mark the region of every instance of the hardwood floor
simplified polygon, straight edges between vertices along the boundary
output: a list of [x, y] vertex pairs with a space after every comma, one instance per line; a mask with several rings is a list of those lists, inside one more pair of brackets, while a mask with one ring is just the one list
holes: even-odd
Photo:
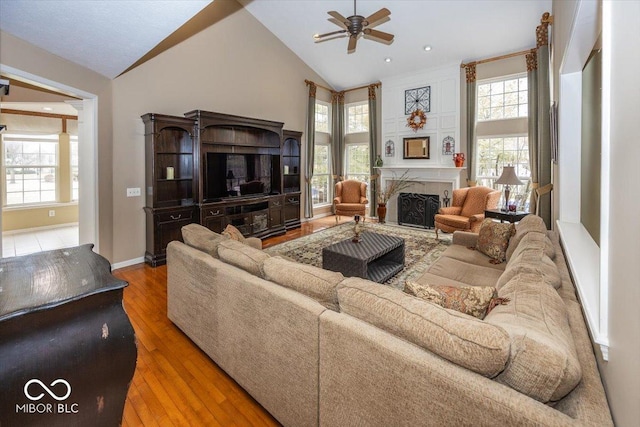
[[[280, 424], [203, 352], [167, 318], [166, 301], [167, 266], [152, 268], [145, 263], [113, 271], [114, 275], [130, 283], [124, 291], [124, 305], [134, 327], [138, 342], [138, 353], [137, 366], [125, 405], [123, 426], [275, 426]], [[335, 225], [335, 217], [331, 216], [304, 223], [300, 228], [262, 242], [264, 248], [319, 231]], [[340, 223], [351, 221], [349, 217], [342, 217]]]

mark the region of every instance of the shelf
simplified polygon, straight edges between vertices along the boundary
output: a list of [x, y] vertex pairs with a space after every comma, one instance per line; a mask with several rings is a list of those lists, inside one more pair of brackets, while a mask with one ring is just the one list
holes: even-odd
[[194, 154], [191, 152], [157, 152], [158, 155], [186, 155], [190, 156]]
[[190, 178], [184, 178], [166, 179], [158, 179], [155, 181], [160, 182], [165, 182], [182, 181], [191, 181], [194, 179], [189, 177]]

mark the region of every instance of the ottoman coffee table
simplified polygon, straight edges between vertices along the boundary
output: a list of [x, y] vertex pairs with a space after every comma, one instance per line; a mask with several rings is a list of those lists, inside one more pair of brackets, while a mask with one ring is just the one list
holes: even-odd
[[404, 268], [404, 239], [398, 237], [368, 232], [364, 232], [361, 236], [361, 241], [356, 243], [349, 239], [336, 243], [324, 248], [322, 252], [323, 262], [323, 269], [340, 272], [347, 277], [359, 277], [381, 283], [387, 280]]

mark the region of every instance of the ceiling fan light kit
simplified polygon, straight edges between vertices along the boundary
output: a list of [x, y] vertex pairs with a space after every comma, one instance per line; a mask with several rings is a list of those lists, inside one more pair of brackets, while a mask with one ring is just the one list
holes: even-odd
[[356, 0], [354, 0], [354, 14], [346, 18], [337, 11], [329, 11], [328, 14], [334, 19], [328, 19], [343, 29], [322, 34], [316, 34], [313, 36], [317, 43], [328, 40], [339, 34], [349, 35], [349, 40], [347, 50], [348, 53], [353, 53], [356, 49], [358, 38], [365, 36], [369, 39], [382, 43], [389, 44], [393, 42], [394, 35], [389, 33], [373, 29], [373, 27], [382, 23], [389, 19], [391, 12], [384, 7], [366, 18], [356, 13]]

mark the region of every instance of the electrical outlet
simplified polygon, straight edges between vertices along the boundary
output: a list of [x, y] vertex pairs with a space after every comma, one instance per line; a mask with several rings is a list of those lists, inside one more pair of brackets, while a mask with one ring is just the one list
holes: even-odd
[[48, 216], [51, 217], [55, 217], [55, 210], [49, 210], [48, 212]]
[[127, 197], [137, 197], [141, 195], [141, 189], [139, 188], [127, 188]]

